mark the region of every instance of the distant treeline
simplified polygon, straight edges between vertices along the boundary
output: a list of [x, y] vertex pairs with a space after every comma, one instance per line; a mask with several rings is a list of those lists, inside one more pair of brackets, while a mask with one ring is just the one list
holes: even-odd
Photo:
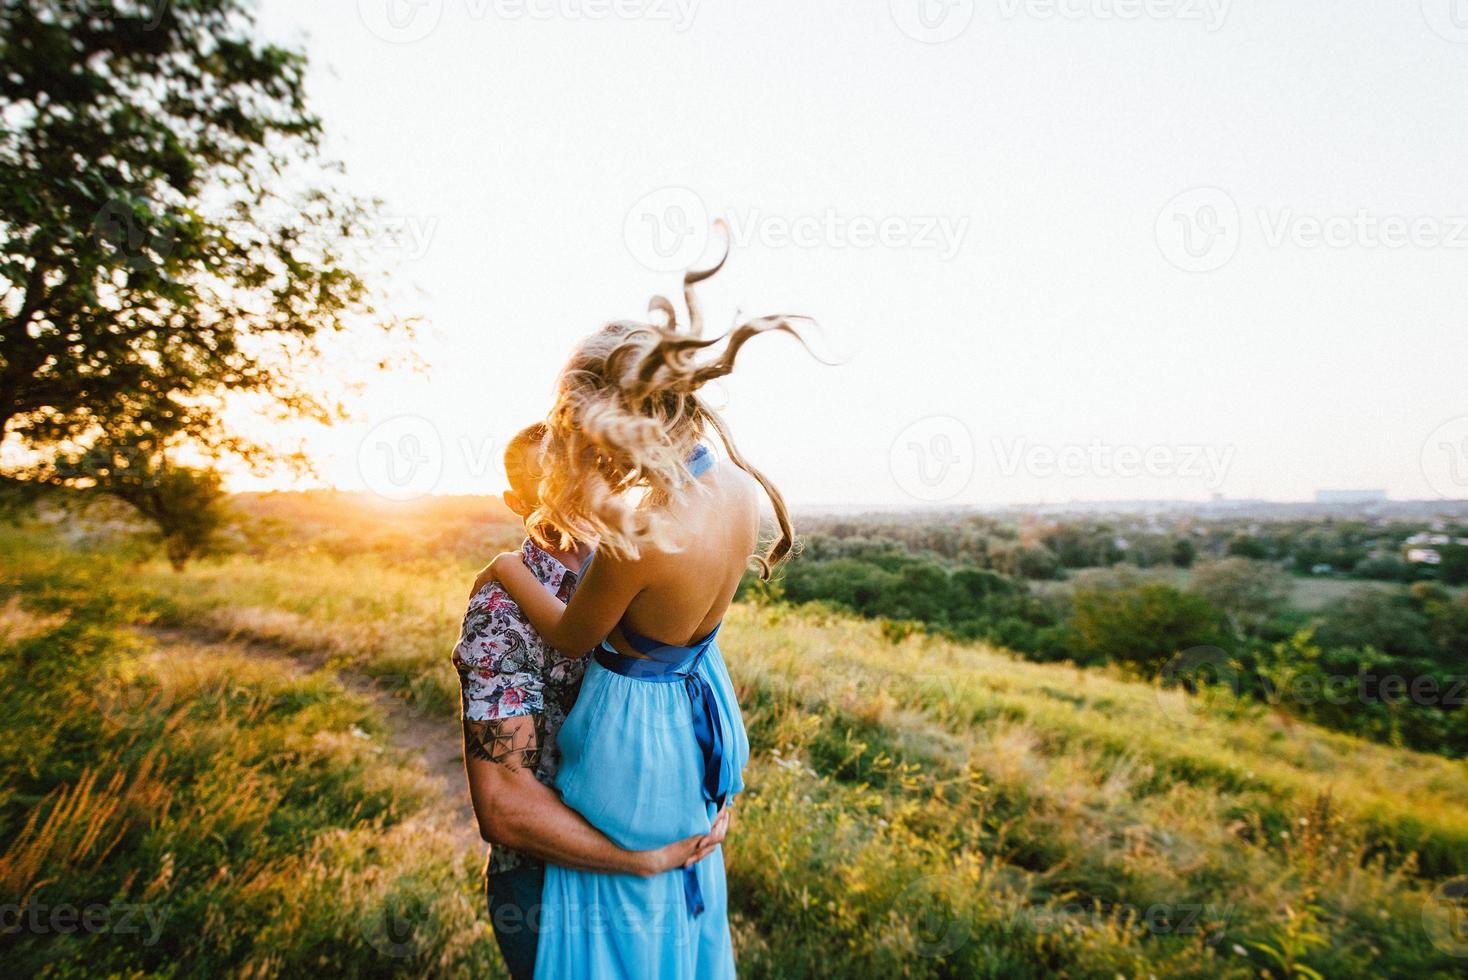
[[[774, 584], [746, 583], [746, 594], [795, 603], [819, 602], [884, 621], [884, 629], [896, 639], [919, 629], [967, 640], [983, 641], [1040, 661], [1068, 660], [1084, 666], [1113, 664], [1139, 676], [1230, 690], [1245, 703], [1265, 703], [1288, 714], [1366, 737], [1457, 757], [1468, 755], [1468, 711], [1463, 710], [1465, 669], [1468, 665], [1468, 593], [1423, 580], [1410, 586], [1363, 583], [1310, 612], [1290, 602], [1295, 581], [1276, 553], [1287, 540], [1296, 555], [1303, 547], [1338, 548], [1359, 535], [1354, 526], [1326, 525], [1313, 535], [1271, 527], [1245, 536], [1213, 530], [1152, 538], [1129, 532], [1118, 552], [1101, 549], [1101, 539], [1121, 537], [1114, 528], [1072, 526], [1022, 530], [974, 519], [941, 533], [941, 525], [867, 525], [861, 534], [812, 533]], [[1165, 572], [1133, 560], [1140, 554], [1174, 556], [1156, 565], [1175, 566], [1185, 557], [1190, 573]], [[1260, 542], [1268, 558], [1241, 554], [1237, 541]], [[1063, 577], [1063, 581], [1031, 583], [1025, 578]]]
[[[1128, 564], [1141, 568], [1188, 567], [1201, 558], [1232, 556], [1275, 562], [1289, 572], [1399, 582], [1434, 580], [1451, 585], [1468, 584], [1468, 536], [1468, 524], [1458, 523], [1432, 527], [1421, 521], [1350, 518], [1307, 520], [1208, 519], [1182, 514], [1165, 516], [1108, 515], [1104, 518], [1009, 522], [985, 515], [962, 515], [945, 519], [805, 518], [801, 526], [813, 548], [823, 539], [882, 547], [893, 544], [913, 555], [928, 555], [969, 566], [997, 571], [1009, 576], [1039, 580], [1061, 578], [1070, 570]], [[1408, 552], [1418, 545], [1440, 557], [1439, 564], [1407, 561]]]

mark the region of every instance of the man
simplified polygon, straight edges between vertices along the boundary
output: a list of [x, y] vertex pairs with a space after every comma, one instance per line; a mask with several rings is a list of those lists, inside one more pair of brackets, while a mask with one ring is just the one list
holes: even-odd
[[[579, 691], [587, 657], [566, 659], [547, 647], [500, 586], [483, 573], [475, 583], [453, 658], [461, 679], [466, 775], [481, 835], [491, 846], [486, 866], [486, 894], [492, 928], [514, 980], [533, 977], [544, 862], [599, 872], [649, 876], [701, 861], [725, 838], [728, 815], [721, 815], [711, 832], [647, 851], [625, 851], [562, 802], [552, 786], [560, 760], [555, 738]], [[502, 498], [513, 512], [526, 521], [534, 510], [541, 473], [539, 455], [547, 430], [539, 423], [517, 433], [505, 451], [505, 467], [510, 486]], [[543, 549], [527, 537], [520, 550], [526, 565], [547, 590], [568, 602], [592, 551], [585, 543], [565, 552]]]

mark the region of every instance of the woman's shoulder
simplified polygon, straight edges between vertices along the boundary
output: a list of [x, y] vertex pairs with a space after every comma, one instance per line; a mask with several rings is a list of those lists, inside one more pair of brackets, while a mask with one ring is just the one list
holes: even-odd
[[759, 520], [760, 501], [762, 497], [762, 489], [757, 480], [745, 470], [731, 462], [727, 462], [721, 468], [720, 478], [727, 479], [730, 497], [728, 510], [739, 509], [745, 518], [757, 524]]
[[720, 492], [743, 498], [752, 502], [756, 500], [760, 491], [759, 484], [751, 474], [731, 460], [723, 459], [714, 466], [711, 473], [712, 483]]

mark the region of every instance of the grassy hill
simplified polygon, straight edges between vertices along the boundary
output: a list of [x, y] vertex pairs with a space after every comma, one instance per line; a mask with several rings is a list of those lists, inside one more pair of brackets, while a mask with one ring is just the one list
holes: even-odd
[[[748, 977], [907, 976], [1460, 976], [1468, 959], [1443, 894], [1468, 868], [1468, 770], [1463, 763], [1372, 744], [1229, 703], [1204, 703], [1100, 671], [1027, 663], [995, 650], [912, 635], [895, 643], [875, 624], [818, 611], [747, 605], [733, 609], [721, 638], [756, 750], [727, 854], [741, 972]], [[340, 976], [481, 975], [498, 967], [474, 890], [474, 853], [423, 822], [423, 773], [390, 751], [382, 716], [339, 682], [347, 672], [376, 678], [382, 689], [448, 725], [457, 702], [448, 655], [475, 560], [335, 535], [333, 547], [276, 547], [198, 564], [179, 574], [120, 550], [64, 548], [52, 528], [0, 533], [0, 600], [13, 624], [3, 638], [8, 736], [0, 881], [56, 901], [164, 901], [193, 912], [147, 947], [111, 936], [1, 935], [0, 940], [61, 977], [134, 969], [196, 976], [193, 964], [263, 976], [288, 974], [318, 948]], [[81, 795], [161, 783], [105, 856], [38, 847], [38, 828], [75, 824]], [[240, 656], [220, 663], [161, 650], [137, 624], [248, 638], [308, 658], [313, 670], [292, 678]], [[384, 947], [362, 928], [408, 900], [431, 912], [433, 942]], [[148, 692], [172, 692], [158, 711], [131, 710], [121, 722], [86, 707], [134, 689], [127, 703], [150, 704]], [[232, 699], [201, 696], [233, 685], [246, 693]], [[75, 667], [95, 658], [111, 665], [101, 673]], [[443, 540], [415, 527], [411, 540]]]

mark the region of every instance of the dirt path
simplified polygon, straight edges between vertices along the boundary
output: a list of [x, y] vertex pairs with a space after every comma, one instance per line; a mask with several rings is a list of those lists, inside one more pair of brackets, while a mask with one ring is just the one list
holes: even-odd
[[[461, 729], [454, 719], [431, 715], [386, 691], [380, 681], [357, 671], [336, 669], [332, 674], [349, 690], [379, 705], [386, 719], [392, 747], [422, 768], [431, 778], [438, 792], [428, 805], [430, 819], [448, 828], [465, 848], [481, 853], [485, 847], [475, 823], [464, 778]], [[257, 660], [270, 660], [292, 676], [300, 677], [326, 667], [325, 654], [299, 653], [270, 643], [205, 628], [138, 627], [136, 631], [152, 639], [164, 653], [171, 647], [220, 652]]]

